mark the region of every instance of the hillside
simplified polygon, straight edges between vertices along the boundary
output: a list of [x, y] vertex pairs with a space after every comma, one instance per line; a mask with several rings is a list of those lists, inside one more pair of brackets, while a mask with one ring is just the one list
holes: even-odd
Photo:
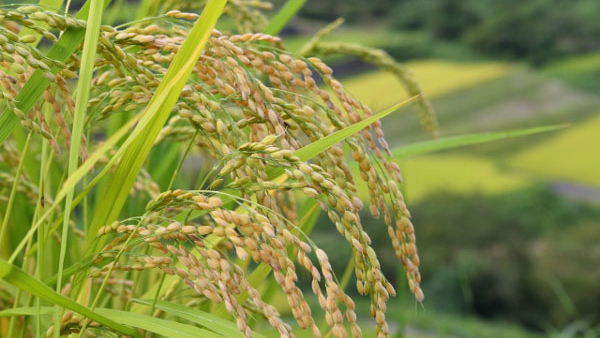
[[[600, 185], [600, 177], [597, 173], [600, 166], [600, 154], [593, 151], [594, 145], [600, 144], [600, 117], [597, 113], [600, 101], [596, 96], [522, 66], [491, 62], [478, 62], [466, 63], [436, 60], [426, 60], [408, 63], [426, 93], [432, 100], [440, 122], [442, 135], [452, 135], [495, 130], [503, 130], [558, 123], [570, 123], [570, 127], [564, 131], [501, 141], [489, 144], [464, 148], [441, 154], [436, 154], [400, 160], [407, 183], [405, 187], [409, 200], [419, 200], [434, 192], [444, 191], [463, 194], [476, 192], [490, 194], [506, 192], [543, 179], [547, 180]], [[395, 77], [380, 71], [373, 71], [346, 79], [344, 84], [348, 91], [378, 111], [407, 98], [406, 92]], [[390, 144], [396, 146], [430, 138], [420, 128], [416, 115], [406, 110], [389, 116], [384, 120], [383, 127]]]

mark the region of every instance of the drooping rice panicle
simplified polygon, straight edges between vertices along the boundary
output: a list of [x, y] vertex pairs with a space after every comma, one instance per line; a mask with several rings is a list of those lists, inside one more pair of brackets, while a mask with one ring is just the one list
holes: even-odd
[[[170, 284], [167, 299], [183, 289], [187, 301], [219, 303], [235, 320], [238, 330], [247, 337], [252, 337], [252, 316], [262, 316], [282, 337], [293, 337], [291, 325], [265, 300], [250, 279], [249, 261], [267, 266], [285, 296], [297, 325], [318, 337], [324, 336], [298, 283], [301, 275], [307, 277], [333, 337], [362, 337], [353, 302], [335, 276], [327, 255], [298, 229], [300, 207], [308, 198], [316, 201], [351, 248], [358, 293], [371, 296], [371, 308], [379, 338], [390, 335], [385, 316], [387, 300], [396, 292], [381, 270], [379, 260], [361, 220], [361, 211], [365, 206], [374, 217], [383, 217], [394, 249], [407, 274], [409, 287], [418, 301], [423, 301], [414, 229], [399, 186], [402, 181], [399, 167], [389, 159], [390, 152], [379, 121], [307, 161], [295, 155], [296, 150], [374, 115], [370, 109], [347, 93], [330, 68], [320, 58], [297, 55], [284, 50], [279, 38], [257, 32], [265, 20], [256, 14], [269, 7], [261, 1], [229, 1], [226, 13], [233, 17], [239, 34], [224, 34], [214, 29], [167, 122], [153, 146], [192, 142], [192, 149], [212, 169], [195, 185], [161, 192], [158, 177], [153, 177], [151, 168], [142, 169], [130, 191], [135, 204], [149, 201], [143, 214], [126, 214], [121, 220], [102, 227], [97, 235], [108, 238], [103, 248], [92, 257], [92, 265], [84, 277], [87, 289], [106, 284], [102, 291], [121, 299], [123, 304], [136, 297], [136, 279], [143, 273], [162, 273], [183, 282]], [[197, 19], [192, 2], [174, 0], [161, 2], [166, 15], [117, 27], [101, 26], [85, 128], [80, 153], [83, 160], [99, 146], [97, 141], [106, 138], [109, 123], [143, 111], [187, 36], [189, 21]], [[64, 163], [70, 144], [74, 106], [72, 81], [77, 78], [82, 46], [64, 62], [49, 59], [30, 43], [36, 39], [0, 26], [0, 92], [2, 101], [20, 120], [23, 127], [46, 139], [59, 163]], [[47, 42], [54, 43], [64, 30], [84, 27], [86, 22], [33, 5], [0, 7], [0, 18], [6, 27], [33, 27]], [[405, 70], [384, 55], [339, 44], [340, 52], [360, 55], [404, 78], [410, 94], [423, 94]], [[20, 111], [13, 100], [36, 71], [51, 83], [30, 111]], [[34, 205], [40, 191], [25, 172], [16, 186]], [[81, 331], [85, 319], [67, 312], [61, 320], [60, 333]], [[0, 148], [0, 158], [13, 168], [21, 154], [9, 141]], [[427, 129], [435, 133], [437, 126], [425, 97], [419, 97]], [[78, 298], [82, 283], [76, 273], [63, 290], [64, 295]], [[13, 186], [14, 173], [0, 170], [0, 190]], [[108, 329], [95, 322], [87, 324], [86, 335], [100, 334]], [[357, 179], [366, 183], [370, 201], [358, 198]], [[334, 46], [316, 42], [310, 51], [327, 54]], [[105, 166], [117, 150], [116, 146], [100, 158], [95, 166]], [[78, 242], [86, 234], [72, 221], [70, 231]], [[357, 162], [360, 178], [353, 174], [349, 162]], [[55, 332], [51, 326], [46, 333], [50, 336]]]

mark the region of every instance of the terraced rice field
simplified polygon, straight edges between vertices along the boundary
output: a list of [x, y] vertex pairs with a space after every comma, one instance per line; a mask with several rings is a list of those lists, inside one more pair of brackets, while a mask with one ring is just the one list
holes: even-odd
[[[411, 69], [425, 92], [430, 98], [434, 98], [497, 78], [506, 74], [511, 69], [508, 64], [492, 62], [465, 63], [435, 60], [426, 60], [407, 63], [407, 67]], [[363, 102], [370, 105], [374, 110], [382, 110], [406, 98], [406, 93], [400, 82], [391, 74], [380, 71], [375, 71], [348, 79], [343, 83], [347, 90]]]
[[511, 162], [513, 166], [539, 175], [544, 178], [566, 180], [584, 184], [600, 186], [600, 114], [592, 118], [557, 134], [557, 135], [518, 154]]
[[[495, 194], [517, 189], [540, 179], [565, 181], [600, 186], [600, 116], [589, 113], [597, 110], [598, 100], [588, 93], [575, 89], [556, 80], [549, 79], [536, 72], [501, 63], [464, 63], [434, 60], [413, 62], [408, 64], [427, 93], [433, 100], [440, 119], [442, 133], [446, 135], [493, 130], [506, 130], [537, 125], [567, 122], [574, 122], [570, 127], [562, 131], [534, 137], [528, 137], [500, 142], [474, 152], [469, 148], [399, 160], [407, 182], [405, 188], [407, 199], [416, 202], [434, 192]], [[407, 97], [399, 82], [391, 75], [384, 72], [371, 72], [347, 79], [343, 83], [350, 92], [377, 110], [386, 108]], [[424, 134], [418, 131], [416, 118], [408, 111], [392, 114], [383, 121], [387, 136], [393, 146], [412, 142], [414, 138], [427, 138]]]

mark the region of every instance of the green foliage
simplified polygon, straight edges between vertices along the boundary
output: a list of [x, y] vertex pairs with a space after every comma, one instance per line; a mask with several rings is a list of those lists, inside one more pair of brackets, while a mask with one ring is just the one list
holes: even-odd
[[60, 306], [65, 307], [100, 323], [119, 332], [135, 337], [142, 337], [139, 332], [129, 327], [117, 323], [113, 320], [93, 311], [86, 307], [54, 291], [40, 281], [36, 279], [17, 267], [12, 265], [4, 260], [0, 260], [0, 278], [8, 283], [32, 294], [44, 300]]
[[[421, 255], [426, 292], [433, 298], [428, 301], [428, 313], [435, 311], [451, 314], [475, 315], [502, 322], [517, 322], [541, 331], [566, 327], [571, 323], [582, 322], [584, 328], [597, 326], [599, 315], [596, 267], [600, 261], [597, 250], [600, 210], [595, 206], [565, 199], [547, 187], [539, 185], [496, 196], [462, 195], [441, 192], [415, 204], [414, 219], [420, 223], [417, 231], [423, 251]], [[436, 314], [425, 327], [429, 329], [447, 325], [446, 330], [462, 337], [504, 337], [497, 331], [477, 333], [477, 328], [468, 329], [466, 324], [455, 318], [448, 321], [459, 325], [444, 324], [443, 315]], [[316, 234], [317, 243], [324, 246], [335, 245], [335, 236], [321, 227]], [[340, 250], [330, 258], [335, 263], [334, 267], [340, 272], [347, 250]], [[372, 237], [380, 255], [391, 254], [381, 245], [385, 239], [382, 233]], [[384, 261], [383, 269], [390, 275], [398, 268], [393, 264]], [[428, 319], [427, 315], [418, 314], [410, 322], [417, 325]], [[365, 214], [366, 220], [375, 227], [379, 221]], [[406, 307], [411, 308], [414, 304], [408, 300]]]
[[[435, 294], [434, 308], [455, 312], [476, 313], [485, 317], [508, 320], [517, 320], [525, 324], [543, 329], [548, 318], [559, 328], [579, 318], [590, 321], [590, 325], [599, 324], [592, 318], [598, 318], [599, 310], [594, 301], [596, 291], [590, 283], [594, 278], [587, 270], [590, 264], [598, 264], [600, 258], [591, 251], [580, 249], [595, 247], [586, 241], [594, 242], [598, 236], [592, 234], [599, 226], [600, 210], [584, 203], [568, 201], [546, 187], [538, 186], [494, 197], [441, 194], [432, 196], [414, 208], [415, 219], [422, 225], [418, 234], [423, 247], [430, 248], [423, 255], [424, 277], [431, 282], [424, 287], [431, 294]], [[576, 314], [566, 311], [550, 284], [553, 279], [562, 285], [577, 310]], [[575, 259], [576, 255], [588, 255], [586, 259]]]
[[575, 87], [594, 92], [597, 92], [600, 88], [600, 53], [595, 52], [588, 54], [580, 55], [549, 63], [543, 69], [544, 74], [557, 78]]
[[[336, 224], [338, 230], [354, 249], [352, 257], [361, 293], [371, 295], [377, 321], [375, 332], [385, 337], [389, 333], [384, 304], [395, 290], [379, 270], [379, 262], [360, 223], [358, 212], [363, 206], [344, 158], [346, 143], [377, 197], [370, 204], [371, 212], [401, 221], [390, 235], [417, 301], [423, 301], [412, 225], [398, 186], [400, 179], [398, 166], [390, 162], [379, 120], [422, 94], [377, 113], [348, 95], [327, 65], [315, 57], [294, 55], [281, 49], [280, 38], [264, 34], [224, 34], [212, 29], [223, 11], [233, 18], [235, 32], [247, 31], [247, 16], [265, 5], [209, 0], [201, 15], [177, 10], [121, 26], [100, 25], [103, 2], [91, 0], [91, 20], [85, 21], [33, 5], [0, 7], [1, 23], [15, 30], [26, 26], [39, 32], [53, 47], [47, 57], [33, 43], [36, 36], [20, 36], [0, 26], [2, 101], [6, 108], [1, 155], [8, 164], [2, 166], [0, 190], [10, 192], [2, 202], [4, 209], [0, 239], [7, 261], [0, 260], [2, 287], [1, 309], [13, 306], [9, 323], [0, 322], [3, 335], [23, 337], [33, 336], [119, 332], [138, 338], [144, 330], [148, 336], [230, 336], [232, 325], [210, 326], [214, 333], [172, 320], [168, 301], [200, 305], [209, 315], [233, 320], [240, 335], [249, 337], [257, 317], [287, 338], [293, 330], [258, 290], [263, 283], [283, 290], [298, 325], [318, 335], [346, 336], [345, 325], [359, 338], [360, 332], [352, 301], [334, 275], [326, 253], [307, 236], [314, 224], [318, 204]], [[297, 283], [296, 264], [308, 273], [331, 328], [320, 329]], [[199, 180], [179, 177], [186, 158], [200, 155], [208, 169], [195, 167]], [[136, 295], [154, 296], [148, 316], [130, 303]], [[20, 131], [10, 127], [19, 120], [29, 133], [26, 143], [19, 144]], [[294, 2], [275, 23], [279, 30], [294, 13]], [[313, 198], [309, 209], [298, 208], [297, 198], [303, 195]], [[174, 3], [152, 3], [145, 10], [148, 14]], [[46, 320], [48, 302], [56, 308], [52, 323]], [[19, 101], [22, 90], [35, 92], [24, 103]], [[35, 302], [35, 310], [17, 319], [18, 309], [30, 309]], [[162, 160], [179, 158], [176, 166], [159, 164]], [[157, 185], [151, 174], [166, 176]], [[387, 199], [395, 206], [391, 211], [383, 206]], [[18, 207], [19, 217], [12, 217], [13, 204]], [[318, 85], [316, 79], [322, 80], [332, 93]], [[46, 81], [35, 81], [35, 71]], [[62, 236], [55, 235], [62, 223]], [[401, 244], [414, 249], [401, 251]], [[27, 156], [40, 151], [41, 157]]]
[[597, 18], [600, 12], [600, 7], [595, 0], [582, 0], [567, 2], [557, 0], [551, 1], [538, 0], [530, 1], [481, 1], [475, 0], [463, 1], [410, 0], [399, 3], [391, 20], [392, 24], [399, 29], [415, 29], [424, 30], [438, 39], [462, 41], [477, 50], [493, 56], [514, 59], [526, 59], [537, 65], [560, 57], [589, 51], [597, 48], [600, 29]]
[[[308, 336], [361, 337], [362, 315], [375, 317], [375, 325], [365, 324], [364, 337], [390, 337], [387, 308], [403, 326], [400, 310], [385, 304], [399, 290], [401, 303], [423, 301], [415, 232], [404, 196], [411, 202], [411, 164], [407, 165], [409, 189], [401, 177], [399, 165], [409, 156], [548, 131], [557, 127], [532, 128], [504, 133], [472, 134], [403, 146], [393, 153], [384, 137], [381, 119], [408, 103], [418, 102], [427, 131], [437, 135], [436, 117], [418, 82], [388, 54], [362, 46], [320, 40], [328, 31], [317, 34], [299, 55], [289, 51], [278, 37], [255, 32], [264, 27], [268, 34], [277, 34], [300, 9], [304, 1], [289, 0], [267, 24], [264, 12], [271, 5], [260, 1], [209, 0], [196, 2], [181, 0], [143, 1], [137, 12], [137, 21], [118, 26], [109, 21], [127, 19], [122, 12], [133, 4], [119, 0], [104, 14], [110, 1], [90, 0], [75, 17], [33, 5], [0, 6], [0, 70], [2, 114], [0, 118], [0, 209], [2, 213], [0, 240], [0, 335], [12, 338], [95, 334], [104, 336], [153, 337], [223, 337]], [[553, 210], [538, 209], [521, 194], [500, 199], [454, 200], [451, 210], [434, 198], [434, 217], [416, 210], [424, 224], [440, 221], [442, 215], [455, 223], [471, 207], [479, 209], [465, 220], [492, 219], [488, 224], [459, 237], [446, 228], [425, 227], [425, 243], [445, 242], [425, 257], [426, 262], [446, 267], [427, 270], [429, 292], [437, 298], [436, 307], [448, 299], [456, 300], [453, 310], [494, 316], [490, 308], [510, 309], [523, 303], [513, 289], [545, 275], [547, 262], [523, 249], [532, 240], [549, 234], [548, 246], [555, 245], [554, 228], [574, 211], [537, 191], [532, 195]], [[377, 114], [354, 97], [332, 76], [332, 69], [316, 56], [317, 52], [354, 54], [395, 75], [393, 93], [369, 99], [380, 105], [390, 100]], [[431, 92], [439, 96], [505, 75], [505, 64], [482, 64], [470, 69], [433, 61], [424, 66]], [[560, 325], [593, 306], [569, 294], [570, 287], [590, 287], [590, 282], [567, 278], [566, 272], [547, 283], [569, 315], [548, 315]], [[476, 20], [471, 8], [443, 1], [440, 8], [455, 15], [454, 22], [435, 22], [435, 39], [460, 39], [466, 26]], [[356, 10], [347, 6], [358, 2], [339, 3], [341, 9], [359, 17], [381, 17], [389, 8], [387, 1], [376, 0]], [[433, 42], [419, 32], [396, 52], [406, 56], [436, 53], [425, 46]], [[521, 186], [521, 178], [501, 177], [490, 163], [482, 161], [494, 189], [509, 181]], [[514, 221], [507, 216], [522, 207], [548, 216]], [[515, 234], [515, 240], [499, 251], [493, 242], [504, 230]], [[492, 262], [510, 271], [507, 289], [498, 270], [489, 269]], [[470, 334], [490, 338], [489, 332], [473, 324]], [[448, 157], [457, 167], [473, 164], [463, 157]], [[464, 243], [474, 247], [458, 254], [448, 246]], [[575, 208], [582, 220], [589, 221], [589, 209]], [[411, 98], [398, 104], [398, 91], [405, 90]], [[228, 17], [213, 31], [222, 12]], [[426, 163], [435, 174], [439, 162]], [[592, 232], [575, 233], [573, 241]], [[459, 83], [445, 80], [461, 74]], [[457, 179], [466, 173], [447, 171]], [[506, 205], [496, 211], [488, 203]], [[541, 267], [532, 276], [528, 267]], [[358, 293], [369, 297], [352, 299]]]

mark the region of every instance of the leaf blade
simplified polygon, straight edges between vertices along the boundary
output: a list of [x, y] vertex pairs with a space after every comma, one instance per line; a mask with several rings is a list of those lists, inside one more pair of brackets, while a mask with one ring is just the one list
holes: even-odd
[[105, 308], [98, 308], [94, 310], [104, 316], [122, 324], [140, 328], [157, 334], [171, 338], [196, 338], [200, 337], [205, 338], [223, 338], [224, 336], [213, 332], [190, 325], [180, 323], [164, 319], [156, 318], [138, 313], [124, 311]]
[[62, 306], [91, 319], [114, 330], [133, 337], [142, 338], [141, 334], [137, 331], [127, 326], [120, 324], [113, 320], [95, 312], [84, 306], [70, 299], [65, 297], [51, 289], [40, 281], [19, 268], [3, 260], [0, 260], [0, 278], [18, 288], [47, 301]]
[[498, 132], [491, 132], [471, 134], [461, 135], [422, 142], [412, 144], [399, 147], [392, 149], [392, 154], [394, 158], [400, 158], [428, 153], [443, 150], [495, 141], [509, 138], [518, 137], [559, 130], [567, 127], [568, 124], [553, 125]]
[[302, 161], [306, 161], [356, 133], [378, 120], [379, 120], [419, 97], [420, 96], [416, 95], [370, 117], [349, 126], [329, 135], [295, 151], [294, 155], [299, 157]]
[[305, 4], [306, 0], [288, 0], [275, 16], [271, 19], [265, 30], [264, 29], [265, 34], [274, 35], [278, 35], [285, 26], [289, 21], [302, 7]]
[[114, 173], [110, 176], [109, 187], [99, 199], [110, 202], [106, 204], [98, 204], [86, 239], [89, 249], [94, 247], [89, 245], [100, 227], [117, 219], [128, 195], [129, 190], [133, 184], [140, 169], [149, 153], [160, 130], [168, 118], [190, 74], [204, 47], [213, 28], [221, 14], [227, 0], [210, 0], [185, 40], [151, 100], [140, 122], [128, 139], [133, 140], [128, 145], [123, 156]]
[[[77, 92], [71, 138], [71, 146], [69, 150], [68, 165], [67, 171], [69, 177], [75, 172], [78, 166], [79, 153], [84, 126], [93, 73], [103, 11], [103, 0], [91, 0], [88, 18], [86, 26], [84, 42], [77, 86]], [[67, 190], [65, 202], [65, 211], [63, 216], [63, 220], [61, 240], [58, 265], [58, 278], [55, 291], [60, 292], [62, 288], [62, 277], [68, 241], [69, 224], [74, 193], [75, 185]], [[54, 322], [55, 328], [60, 326], [62, 308], [56, 305], [56, 312]], [[60, 330], [55, 330], [53, 335], [57, 338], [60, 336]]]
[[[101, 315], [116, 322], [126, 325], [143, 329], [147, 331], [171, 338], [195, 338], [199, 337], [208, 338], [216, 338], [231, 337], [221, 335], [217, 333], [199, 328], [189, 325], [136, 313], [106, 308], [98, 308], [94, 310]], [[37, 314], [38, 309], [34, 307], [19, 307], [0, 311], [0, 317], [23, 316], [29, 316]], [[40, 308], [40, 314], [45, 315], [52, 314], [54, 308], [47, 306]], [[243, 336], [238, 330], [239, 336]], [[185, 309], [189, 308], [179, 305]], [[260, 338], [265, 336], [256, 336]], [[235, 324], [231, 323], [235, 328]]]
[[[17, 108], [26, 113], [32, 108], [35, 103], [42, 95], [50, 83], [43, 75], [41, 70], [36, 70], [19, 92], [15, 98]], [[64, 62], [73, 54], [83, 40], [85, 33], [85, 29], [79, 28], [69, 27], [64, 32], [56, 43], [52, 47], [46, 55], [47, 58]], [[20, 128], [18, 118], [8, 107], [0, 116], [0, 146], [15, 130]], [[83, 20], [87, 19], [90, 3], [87, 1], [77, 14], [77, 18]], [[53, 66], [50, 71], [55, 75], [59, 72], [60, 68]], [[105, 10], [111, 0], [105, 0], [103, 5]]]
[[[229, 321], [209, 313], [182, 305], [165, 301], [158, 300], [155, 307], [165, 312], [170, 314], [203, 326], [211, 330], [222, 334], [227, 337], [244, 337], [243, 333], [239, 331], [235, 323]], [[153, 300], [135, 299], [134, 302], [145, 305], [152, 306]], [[253, 331], [253, 337], [266, 338], [266, 337]]]

